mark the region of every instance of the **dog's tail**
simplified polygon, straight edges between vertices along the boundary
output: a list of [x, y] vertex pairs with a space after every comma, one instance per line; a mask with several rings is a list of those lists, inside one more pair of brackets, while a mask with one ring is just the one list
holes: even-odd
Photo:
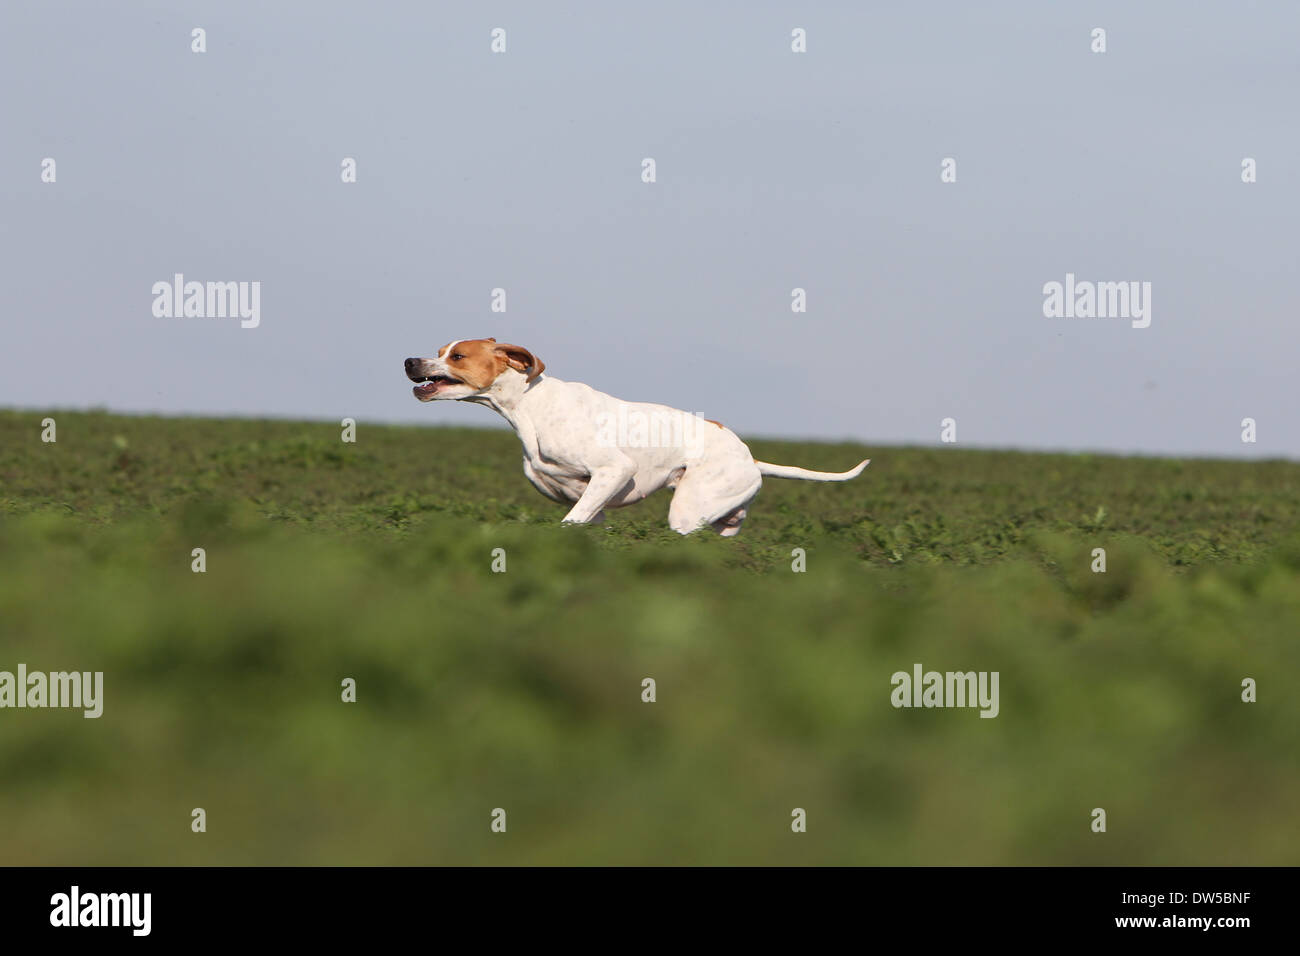
[[761, 474], [765, 476], [780, 478], [828, 482], [835, 481], [846, 481], [857, 477], [870, 463], [869, 459], [863, 461], [851, 470], [839, 473], [812, 471], [798, 467], [773, 464], [755, 460]]

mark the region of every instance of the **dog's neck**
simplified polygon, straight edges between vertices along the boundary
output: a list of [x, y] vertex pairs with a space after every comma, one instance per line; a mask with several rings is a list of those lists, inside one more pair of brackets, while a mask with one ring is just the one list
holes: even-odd
[[493, 409], [508, 422], [520, 438], [530, 456], [536, 453], [536, 438], [532, 423], [524, 408], [525, 399], [548, 380], [545, 375], [539, 375], [530, 383], [523, 374], [510, 368], [501, 374], [486, 391], [459, 400], [483, 405]]

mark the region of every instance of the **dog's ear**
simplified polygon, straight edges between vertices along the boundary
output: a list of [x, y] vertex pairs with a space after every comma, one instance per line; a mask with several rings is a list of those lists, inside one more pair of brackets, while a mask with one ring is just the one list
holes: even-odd
[[495, 347], [495, 353], [503, 359], [508, 366], [526, 374], [526, 381], [530, 383], [545, 370], [545, 364], [528, 350], [519, 346], [508, 344], [500, 344]]
[[495, 338], [491, 337], [490, 337], [485, 340], [493, 343], [497, 343], [496, 342]]

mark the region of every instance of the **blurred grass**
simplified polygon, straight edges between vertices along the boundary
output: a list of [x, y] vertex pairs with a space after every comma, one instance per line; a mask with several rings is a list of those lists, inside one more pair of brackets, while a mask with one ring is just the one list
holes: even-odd
[[[540, 498], [522, 478], [516, 439], [507, 432], [360, 426], [353, 446], [330, 424], [142, 418], [57, 412], [58, 444], [39, 442], [40, 413], [0, 412], [0, 669], [104, 671], [104, 717], [88, 721], [75, 711], [0, 710], [0, 864], [292, 863], [1294, 864], [1300, 860], [1294, 809], [1300, 799], [1299, 705], [1294, 694], [1300, 602], [1299, 465], [877, 448], [866, 475], [844, 486], [768, 481], [739, 539], [680, 538], [664, 527], [667, 494], [614, 514], [605, 528], [558, 528], [563, 508]], [[980, 720], [974, 710], [893, 710], [889, 675], [917, 662], [929, 669], [1000, 671], [1001, 716]], [[839, 470], [860, 458], [861, 447], [752, 442], [762, 459]], [[1260, 703], [1240, 703], [1242, 677], [1260, 681]], [[791, 808], [808, 810], [808, 833], [790, 833]], [[508, 834], [488, 831], [494, 807], [508, 810]], [[190, 833], [191, 808], [206, 808], [208, 833]], [[1092, 808], [1107, 809], [1108, 833], [1089, 832]], [[1107, 574], [1090, 573], [1092, 548], [1107, 548]], [[358, 703], [340, 702], [342, 678], [357, 680]], [[808, 573], [790, 572], [794, 547], [808, 550]], [[207, 573], [190, 572], [193, 547], [207, 549]], [[642, 678], [656, 678], [658, 702], [641, 703]], [[508, 572], [490, 573], [494, 548], [505, 548]]]

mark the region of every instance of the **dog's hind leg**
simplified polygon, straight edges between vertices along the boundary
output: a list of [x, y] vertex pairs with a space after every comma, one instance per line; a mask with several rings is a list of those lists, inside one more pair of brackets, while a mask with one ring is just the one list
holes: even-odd
[[669, 527], [681, 534], [688, 534], [704, 526], [711, 526], [724, 536], [733, 536], [738, 532], [746, 514], [746, 507], [761, 487], [761, 478], [755, 466], [748, 469], [720, 469], [712, 467], [706, 462], [689, 465], [674, 491], [668, 517]]
[[747, 508], [743, 505], [734, 509], [722, 518], [711, 522], [711, 526], [723, 537], [728, 537], [737, 535], [747, 515]]

